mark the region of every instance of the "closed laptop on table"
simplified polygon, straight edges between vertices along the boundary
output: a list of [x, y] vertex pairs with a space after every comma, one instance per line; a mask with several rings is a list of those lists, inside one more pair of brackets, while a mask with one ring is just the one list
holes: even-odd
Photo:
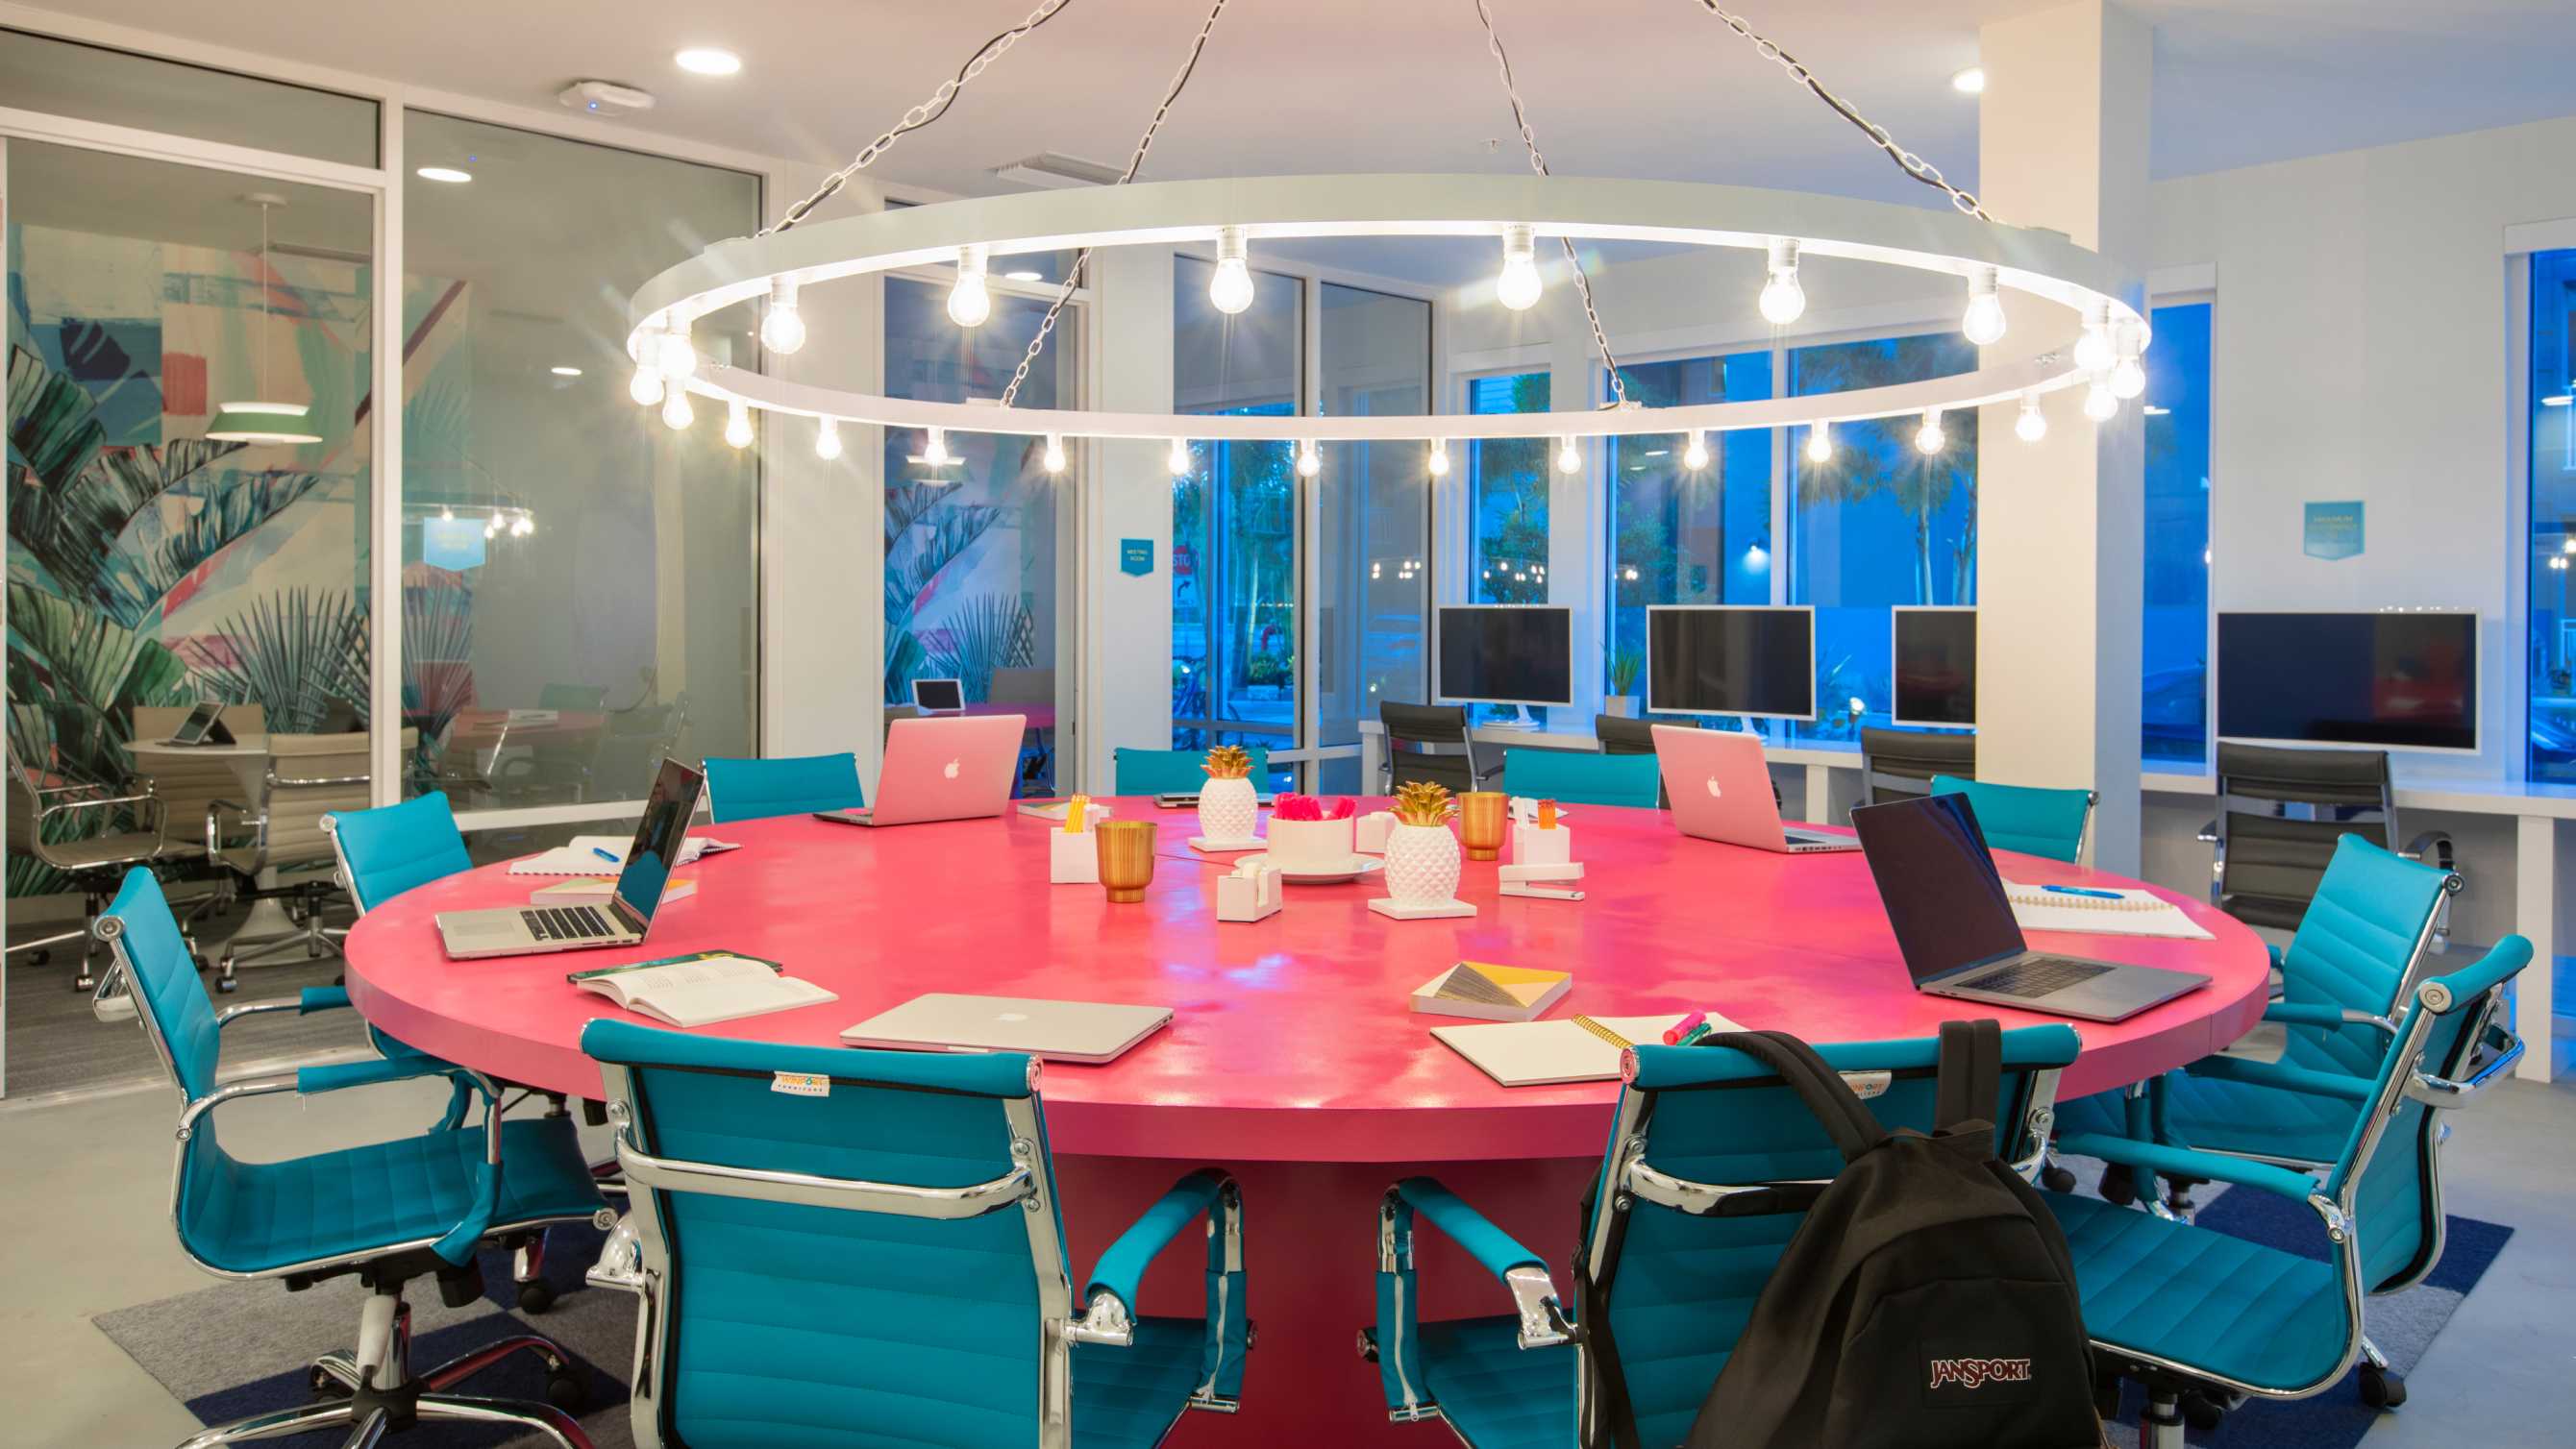
[[1172, 1020], [1172, 1008], [936, 993], [920, 996], [843, 1031], [840, 1039], [852, 1046], [957, 1051], [1015, 1051], [1056, 1060], [1096, 1064], [1112, 1060]]

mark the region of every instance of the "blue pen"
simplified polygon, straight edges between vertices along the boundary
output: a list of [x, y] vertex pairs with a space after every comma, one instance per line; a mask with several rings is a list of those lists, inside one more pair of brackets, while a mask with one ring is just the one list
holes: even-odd
[[622, 863], [622, 857], [618, 854], [607, 849], [599, 847], [593, 847], [593, 853], [611, 863]]
[[2054, 884], [2041, 887], [2046, 892], [2113, 900], [2125, 900], [2124, 896], [2118, 891], [2097, 889]]

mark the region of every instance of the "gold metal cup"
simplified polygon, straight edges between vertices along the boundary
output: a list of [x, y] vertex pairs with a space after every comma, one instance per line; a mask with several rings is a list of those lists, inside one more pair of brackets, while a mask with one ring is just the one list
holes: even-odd
[[1100, 880], [1111, 903], [1133, 903], [1142, 901], [1153, 876], [1157, 830], [1155, 822], [1140, 820], [1107, 820], [1094, 826]]
[[1456, 795], [1461, 840], [1468, 859], [1485, 861], [1497, 859], [1504, 841], [1508, 820], [1508, 797], [1500, 791], [1470, 791]]

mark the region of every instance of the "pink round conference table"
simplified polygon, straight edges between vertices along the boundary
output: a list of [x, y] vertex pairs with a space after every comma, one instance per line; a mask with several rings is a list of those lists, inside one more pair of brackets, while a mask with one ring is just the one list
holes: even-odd
[[[413, 1046], [516, 1082], [595, 1099], [601, 1074], [577, 1046], [583, 1023], [618, 1008], [565, 982], [567, 971], [712, 948], [763, 956], [839, 994], [834, 1003], [704, 1028], [709, 1034], [833, 1046], [842, 1028], [929, 991], [1170, 1005], [1173, 1024], [1107, 1066], [1048, 1064], [1041, 1083], [1076, 1276], [1181, 1172], [1208, 1163], [1233, 1171], [1244, 1189], [1249, 1302], [1260, 1331], [1239, 1416], [1187, 1415], [1171, 1443], [1438, 1443], [1438, 1429], [1387, 1424], [1373, 1369], [1355, 1356], [1355, 1333], [1374, 1313], [1375, 1203], [1396, 1177], [1431, 1171], [1549, 1261], [1564, 1292], [1579, 1203], [1605, 1146], [1616, 1083], [1504, 1089], [1427, 1034], [1438, 1021], [1409, 1011], [1410, 993], [1461, 958], [1571, 970], [1576, 984], [1552, 1014], [1627, 1015], [1702, 1009], [1821, 1042], [1932, 1035], [1945, 1018], [1992, 1015], [2008, 1028], [2058, 1019], [1927, 996], [1914, 990], [1859, 854], [1779, 855], [1682, 837], [1661, 811], [1579, 805], [1567, 821], [1587, 872], [1582, 903], [1499, 895], [1494, 863], [1467, 862], [1460, 892], [1477, 916], [1397, 923], [1366, 910], [1377, 883], [1288, 887], [1287, 909], [1257, 924], [1217, 922], [1213, 885], [1232, 857], [1201, 858], [1185, 844], [1196, 818], [1122, 798], [1116, 813], [1162, 824], [1155, 878], [1141, 904], [1112, 905], [1097, 885], [1049, 885], [1044, 821], [1020, 816], [872, 830], [795, 817], [725, 824], [701, 832], [745, 846], [686, 867], [699, 891], [662, 909], [646, 947], [458, 963], [443, 958], [431, 918], [442, 910], [520, 903], [536, 881], [491, 865], [408, 892], [365, 916], [347, 941], [349, 989], [367, 1019]], [[2083, 1053], [2060, 1081], [2061, 1098], [2128, 1084], [2209, 1054], [2250, 1031], [2265, 1007], [2268, 955], [2253, 931], [2202, 903], [2161, 891], [2212, 934], [2212, 941], [2049, 935], [2040, 944], [2078, 954], [2200, 971], [2211, 985], [2118, 1024], [2077, 1023]], [[1506, 1291], [1430, 1233], [1420, 1255], [1426, 1317], [1507, 1312]], [[1147, 1311], [1197, 1313], [1201, 1265], [1194, 1251], [1172, 1251], [1145, 1284]], [[2030, 883], [2137, 883], [2038, 858], [2003, 856], [2006, 873]]]

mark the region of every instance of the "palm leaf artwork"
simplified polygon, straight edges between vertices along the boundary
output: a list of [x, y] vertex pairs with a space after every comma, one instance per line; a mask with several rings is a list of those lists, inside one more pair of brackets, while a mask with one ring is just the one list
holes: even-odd
[[[219, 470], [185, 499], [174, 525], [149, 512], [129, 529], [121, 549], [108, 556], [92, 590], [102, 607], [121, 622], [134, 627], [157, 613], [162, 600], [197, 568], [235, 542], [246, 537], [330, 480], [312, 471]], [[206, 446], [185, 440], [171, 445], [167, 451]]]
[[174, 493], [173, 506], [183, 508], [198, 492], [207, 466], [244, 446], [185, 438], [162, 446], [101, 449], [76, 474], [40, 488], [17, 488], [11, 498], [10, 525], [12, 545], [33, 554], [64, 593], [93, 600], [130, 627], [142, 620], [149, 606], [118, 605], [119, 590], [111, 577], [131, 566], [123, 543], [140, 518]]
[[48, 723], [49, 738], [19, 737], [26, 718], [19, 708], [11, 711], [12, 744], [28, 762], [49, 761], [49, 768], [73, 780], [94, 783], [120, 782], [129, 772], [123, 746], [129, 736], [133, 706], [187, 703], [186, 663], [168, 647], [74, 602], [14, 580], [8, 590], [10, 644], [6, 678], [13, 705], [33, 708]]
[[892, 701], [908, 697], [908, 685], [931, 659], [931, 650], [915, 635], [914, 622], [940, 574], [1001, 521], [1005, 511], [992, 505], [958, 503], [950, 500], [951, 489], [905, 482], [885, 488], [886, 571], [884, 576], [885, 644], [885, 698]]
[[273, 731], [290, 733], [311, 732], [334, 699], [352, 705], [364, 717], [368, 695], [368, 639], [366, 614], [351, 592], [294, 588], [272, 596], [252, 599], [247, 609], [215, 628], [212, 642], [192, 646], [206, 657], [198, 675], [208, 691], [230, 702], [261, 704]]
[[[79, 474], [103, 446], [104, 428], [87, 393], [72, 378], [53, 372], [39, 355], [25, 347], [12, 346], [8, 359], [8, 449], [33, 474], [23, 491], [32, 492], [61, 488]], [[17, 534], [21, 489], [13, 480], [10, 502], [12, 534]]]
[[926, 649], [935, 677], [958, 678], [964, 699], [977, 702], [988, 698], [992, 673], [998, 668], [1031, 666], [1035, 661], [1030, 648], [1030, 610], [1018, 597], [984, 593], [962, 602], [930, 636]]
[[402, 695], [404, 709], [421, 726], [424, 749], [443, 733], [456, 714], [471, 703], [473, 691], [470, 667], [473, 629], [471, 593], [455, 574], [421, 565], [408, 566], [402, 595], [403, 615]]

